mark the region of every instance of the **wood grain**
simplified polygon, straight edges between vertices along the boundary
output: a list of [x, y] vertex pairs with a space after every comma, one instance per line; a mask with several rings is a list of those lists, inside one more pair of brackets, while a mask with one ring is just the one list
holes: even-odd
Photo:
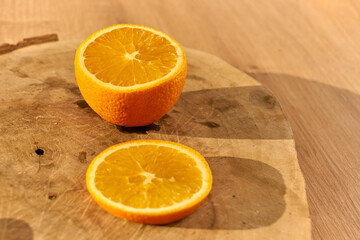
[[25, 1], [17, 0], [12, 1], [0, 0], [0, 43], [15, 43], [24, 38], [57, 32], [60, 40], [84, 38], [96, 30], [113, 24], [126, 22], [143, 24], [165, 31], [179, 41], [182, 45], [209, 52], [220, 57], [242, 70], [248, 72], [272, 90], [278, 98], [293, 129], [299, 161], [305, 177], [314, 239], [360, 239], [360, 194], [358, 190], [359, 174], [360, 136], [360, 86], [359, 82], [360, 70], [360, 34], [358, 30], [360, 11], [360, 2], [352, 0], [313, 0], [295, 1], [281, 0], [269, 1], [263, 0], [221, 1], [208, 0], [199, 1], [108, 1], [104, 2], [92, 1], [60, 1], [46, 2], [38, 0]]
[[[305, 184], [297, 161], [295, 148], [290, 127], [276, 98], [265, 88], [253, 79], [214, 56], [196, 50], [186, 49], [189, 76], [179, 101], [163, 118], [149, 126], [138, 128], [129, 128], [117, 126], [105, 121], [92, 111], [82, 98], [76, 84], [72, 59], [80, 41], [64, 41], [56, 43], [33, 46], [0, 56], [0, 64], [4, 66], [0, 71], [0, 83], [5, 84], [8, 78], [13, 80], [12, 85], [5, 90], [0, 90], [0, 96], [3, 100], [0, 110], [2, 117], [0, 131], [1, 166], [0, 184], [2, 188], [0, 215], [0, 232], [7, 238], [16, 227], [14, 223], [20, 223], [18, 237], [36, 236], [40, 239], [51, 239], [61, 234], [61, 238], [92, 239], [116, 239], [120, 237], [154, 239], [236, 239], [240, 238], [255, 239], [310, 239], [310, 222], [305, 192]], [[155, 226], [130, 223], [114, 217], [104, 211], [90, 198], [86, 188], [85, 175], [89, 162], [97, 154], [105, 148], [123, 141], [144, 138], [176, 141], [197, 149], [205, 156], [213, 172], [214, 180], [212, 192], [201, 207], [187, 218], [169, 225]]]

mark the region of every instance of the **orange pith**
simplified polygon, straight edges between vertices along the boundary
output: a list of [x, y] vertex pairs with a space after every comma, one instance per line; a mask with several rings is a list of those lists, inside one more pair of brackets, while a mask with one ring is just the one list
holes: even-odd
[[157, 30], [143, 26], [128, 24], [119, 24], [96, 32], [83, 42], [77, 50], [75, 60], [75, 71], [77, 83], [84, 98], [91, 108], [103, 118], [108, 121], [123, 126], [142, 126], [150, 124], [163, 116], [176, 102], [180, 95], [185, 82], [187, 68], [185, 55], [181, 46], [173, 39], [167, 35]]
[[207, 196], [211, 188], [212, 181], [211, 172], [205, 159], [198, 153], [192, 149], [180, 144], [165, 141], [153, 140], [137, 140], [116, 145], [106, 150], [94, 159], [87, 172], [87, 183], [89, 191], [95, 200], [102, 208], [116, 216], [133, 221], [155, 224], [172, 222], [184, 217], [194, 211]]

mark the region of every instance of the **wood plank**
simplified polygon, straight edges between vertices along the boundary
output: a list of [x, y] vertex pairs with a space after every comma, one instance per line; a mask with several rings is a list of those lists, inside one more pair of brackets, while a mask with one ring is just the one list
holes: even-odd
[[[189, 76], [179, 101], [163, 118], [149, 126], [138, 128], [129, 128], [117, 126], [103, 120], [87, 106], [76, 85], [73, 64], [74, 53], [80, 41], [64, 41], [28, 47], [0, 56], [0, 64], [5, 67], [0, 70], [0, 81], [4, 86], [11, 78], [12, 84], [0, 91], [1, 104], [0, 135], [0, 184], [2, 188], [0, 214], [0, 230], [6, 239], [15, 231], [18, 237], [34, 236], [38, 239], [70, 238], [83, 239], [116, 239], [120, 238], [171, 239], [277, 239], [310, 239], [310, 221], [306, 198], [304, 180], [298, 164], [292, 132], [278, 102], [271, 92], [250, 77], [216, 57], [196, 50], [186, 49]], [[85, 175], [89, 163], [93, 157], [106, 148], [120, 142], [142, 138], [171, 140], [182, 143], [197, 150], [205, 156], [212, 170], [214, 178], [213, 190], [205, 202], [195, 213], [180, 221], [164, 226], [143, 225], [124, 221], [105, 212], [92, 200], [86, 188]]]

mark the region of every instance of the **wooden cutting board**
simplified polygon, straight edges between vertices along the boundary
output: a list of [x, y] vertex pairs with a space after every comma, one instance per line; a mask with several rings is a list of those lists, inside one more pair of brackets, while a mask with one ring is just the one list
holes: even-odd
[[[0, 56], [0, 115], [0, 239], [210, 239], [299, 239], [303, 240], [310, 239], [310, 224], [303, 177], [298, 164], [292, 132], [277, 100], [268, 90], [249, 76], [214, 56], [191, 49], [185, 49], [188, 62], [188, 77], [182, 95], [172, 110], [161, 119], [149, 126], [138, 128], [127, 128], [114, 125], [103, 120], [91, 110], [83, 99], [76, 85], [73, 64], [75, 51], [80, 41], [41, 44], [14, 51]], [[159, 139], [175, 141], [190, 146], [205, 156], [213, 172], [214, 180], [212, 192], [201, 207], [189, 217], [172, 224], [160, 226], [144, 225], [121, 220], [103, 211], [92, 199], [86, 189], [85, 173], [92, 158], [109, 146], [132, 139]]]

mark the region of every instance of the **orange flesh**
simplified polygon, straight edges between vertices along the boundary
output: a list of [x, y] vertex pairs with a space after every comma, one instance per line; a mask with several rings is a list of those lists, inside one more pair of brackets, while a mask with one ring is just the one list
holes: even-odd
[[166, 38], [143, 29], [136, 28], [123, 27], [108, 32], [101, 35], [88, 45], [84, 53], [84, 63], [89, 72], [93, 74], [100, 80], [104, 82], [119, 86], [131, 86], [153, 81], [165, 76], [174, 68], [177, 62], [177, 53], [175, 48]]
[[130, 207], [139, 208], [157, 208], [169, 206], [183, 201], [189, 198], [201, 189], [202, 185], [202, 180], [201, 171], [196, 167], [196, 163], [192, 158], [185, 154], [171, 148], [163, 146], [145, 145], [141, 145], [117, 150], [106, 157], [104, 160], [97, 168], [95, 176], [95, 186], [105, 197]]

